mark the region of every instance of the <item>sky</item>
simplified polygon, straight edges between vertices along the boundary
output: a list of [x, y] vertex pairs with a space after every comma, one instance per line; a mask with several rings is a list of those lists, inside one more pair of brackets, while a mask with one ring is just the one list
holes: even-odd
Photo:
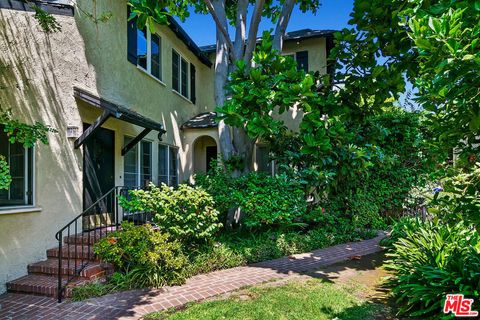
[[[297, 8], [294, 9], [286, 32], [308, 28], [313, 29], [328, 29], [339, 30], [348, 26], [349, 15], [353, 7], [353, 0], [322, 0], [322, 5], [319, 9], [316, 15], [309, 13], [303, 13]], [[214, 44], [215, 42], [215, 24], [210, 15], [200, 15], [193, 13], [181, 25], [195, 42], [200, 46]], [[273, 25], [263, 21], [260, 26], [258, 35], [261, 35], [262, 31], [275, 28]], [[234, 34], [231, 32], [231, 36]]]

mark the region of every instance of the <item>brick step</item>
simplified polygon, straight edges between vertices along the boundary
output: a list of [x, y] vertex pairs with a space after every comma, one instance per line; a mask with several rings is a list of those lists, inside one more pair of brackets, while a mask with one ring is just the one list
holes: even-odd
[[113, 227], [110, 227], [106, 228], [98, 229], [94, 231], [86, 232], [64, 236], [63, 240], [65, 244], [75, 244], [79, 245], [86, 244], [94, 244], [115, 230], [115, 228]]
[[[14, 292], [19, 293], [40, 295], [53, 297], [57, 297], [57, 292], [58, 278], [55, 276], [43, 275], [31, 274], [12, 281], [11, 281], [6, 284], [8, 292]], [[85, 284], [90, 281], [82, 278], [77, 278], [72, 280], [71, 280], [64, 292], [64, 297], [71, 297], [72, 292], [72, 288], [76, 286]], [[65, 285], [66, 279], [63, 280], [63, 285]]]
[[[70, 258], [83, 259], [95, 261], [97, 260], [93, 251], [93, 247], [85, 245], [63, 245], [62, 248], [62, 258]], [[58, 258], [59, 254], [59, 247], [54, 247], [56, 248], [48, 249], [46, 253], [48, 258]]]
[[[38, 262], [28, 265], [28, 270], [29, 274], [57, 275], [59, 267], [58, 263], [58, 259], [53, 258], [49, 258], [46, 260]], [[95, 279], [104, 276], [106, 271], [109, 267], [108, 265], [93, 261], [83, 261], [84, 263], [88, 263], [83, 269], [80, 273], [79, 276], [83, 277], [89, 280]], [[62, 259], [61, 275], [76, 275], [76, 271], [81, 268], [82, 264], [81, 260], [77, 259], [73, 260]]]

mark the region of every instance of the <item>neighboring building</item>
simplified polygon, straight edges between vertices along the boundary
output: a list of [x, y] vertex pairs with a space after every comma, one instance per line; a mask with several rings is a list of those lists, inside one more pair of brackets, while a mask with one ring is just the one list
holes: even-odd
[[[190, 180], [194, 173], [207, 171], [211, 159], [216, 158], [218, 151], [218, 134], [214, 119], [213, 68], [210, 58], [212, 47], [199, 48], [172, 18], [170, 26], [156, 26], [155, 30], [137, 30], [133, 23], [128, 23], [126, 1], [97, 1], [77, 0], [78, 7], [44, 1], [42, 7], [55, 15], [62, 28], [61, 32], [47, 34], [41, 30], [28, 5], [19, 0], [0, 0], [0, 107], [12, 109], [15, 118], [31, 124], [36, 121], [52, 125], [59, 133], [49, 135], [49, 145], [38, 144], [31, 150], [17, 144], [9, 144], [5, 133], [0, 133], [0, 153], [6, 156], [10, 164], [13, 181], [9, 190], [0, 190], [0, 293], [6, 290], [5, 283], [26, 274], [28, 264], [45, 259], [45, 250], [56, 245], [55, 233], [114, 186], [143, 186], [149, 182], [174, 184]], [[303, 30], [287, 34], [284, 53], [294, 55], [302, 69], [327, 72], [326, 55], [331, 43], [331, 31]], [[271, 171], [264, 146], [258, 146], [256, 168]], [[112, 12], [111, 18], [105, 23], [83, 12]], [[295, 128], [301, 116], [293, 111], [284, 118]]]

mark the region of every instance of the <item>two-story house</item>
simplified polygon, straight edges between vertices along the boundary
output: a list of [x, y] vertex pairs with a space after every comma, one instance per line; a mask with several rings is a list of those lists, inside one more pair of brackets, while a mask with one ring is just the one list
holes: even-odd
[[[190, 179], [194, 173], [206, 171], [212, 158], [217, 157], [218, 135], [214, 119], [213, 68], [211, 57], [214, 47], [199, 48], [178, 23], [171, 19], [168, 26], [156, 25], [154, 30], [139, 30], [127, 17], [127, 1], [109, 0], [96, 1], [78, 0], [74, 6], [68, 1], [42, 1], [39, 6], [54, 15], [61, 27], [61, 32], [45, 33], [39, 26], [31, 6], [19, 0], [0, 0], [0, 106], [4, 109], [11, 109], [15, 118], [28, 123], [39, 121], [53, 126], [59, 132], [49, 135], [49, 145], [37, 144], [33, 149], [9, 143], [6, 134], [0, 131], [0, 152], [9, 162], [13, 180], [8, 190], [0, 190], [0, 293], [6, 290], [6, 282], [13, 291], [46, 294], [53, 293], [43, 288], [56, 286], [55, 253], [45, 255], [46, 250], [58, 245], [54, 234], [115, 186], [142, 186], [150, 182], [174, 185]], [[286, 34], [284, 54], [292, 54], [303, 69], [327, 72], [326, 58], [331, 42], [331, 31], [303, 30]], [[258, 170], [269, 170], [263, 147], [258, 147], [256, 159]], [[300, 116], [293, 113], [285, 116], [294, 127]], [[98, 19], [106, 12], [109, 19]]]

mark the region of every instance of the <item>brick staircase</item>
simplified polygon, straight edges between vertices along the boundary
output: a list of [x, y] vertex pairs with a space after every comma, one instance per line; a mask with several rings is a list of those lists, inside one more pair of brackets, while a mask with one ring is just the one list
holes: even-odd
[[[93, 252], [93, 244], [106, 235], [106, 229], [63, 237], [61, 274], [64, 286], [69, 278], [70, 280], [63, 294], [64, 297], [71, 297], [73, 287], [87, 283], [96, 280], [102, 280], [106, 274], [114, 270], [110, 265], [100, 262], [95, 256]], [[57, 297], [57, 293], [59, 264], [59, 247], [46, 250], [47, 260], [34, 263], [28, 265], [28, 275], [9, 282], [7, 284], [7, 291], [12, 292]], [[81, 269], [85, 264], [85, 268]]]

